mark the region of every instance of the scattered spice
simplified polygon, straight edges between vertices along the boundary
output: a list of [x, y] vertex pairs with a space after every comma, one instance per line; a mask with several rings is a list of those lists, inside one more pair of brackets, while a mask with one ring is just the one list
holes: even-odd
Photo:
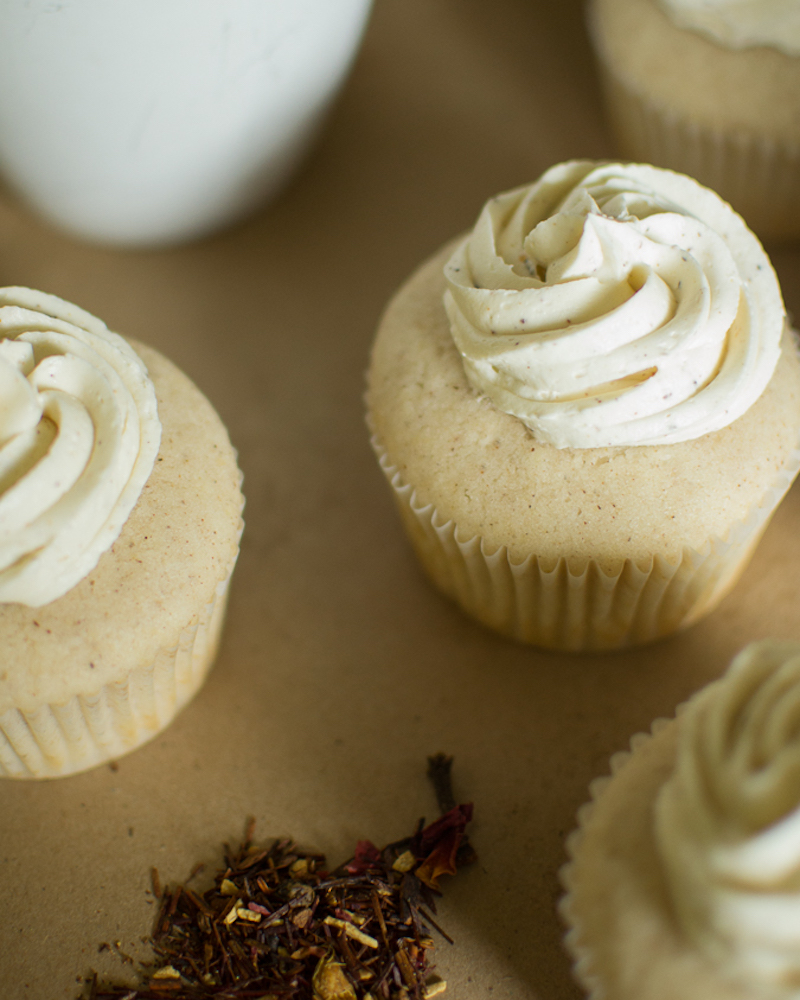
[[157, 870], [152, 868], [151, 879], [159, 907], [150, 941], [157, 959], [144, 969], [142, 986], [134, 988], [104, 983], [94, 973], [88, 985], [87, 1000], [381, 1000], [431, 1000], [446, 990], [446, 983], [433, 975], [431, 927], [452, 944], [452, 940], [432, 918], [441, 877], [476, 859], [465, 830], [472, 816], [472, 804], [457, 805], [452, 793], [451, 758], [441, 753], [429, 759], [428, 775], [433, 784], [442, 816], [428, 826], [421, 819], [412, 835], [379, 849], [369, 840], [358, 841], [353, 857], [333, 871], [327, 871], [324, 856], [300, 849], [290, 838], [277, 840], [267, 847], [254, 843], [255, 820], [247, 819], [244, 842], [233, 852], [225, 845], [225, 867], [216, 874], [213, 887], [201, 895], [184, 885], [162, 887]]

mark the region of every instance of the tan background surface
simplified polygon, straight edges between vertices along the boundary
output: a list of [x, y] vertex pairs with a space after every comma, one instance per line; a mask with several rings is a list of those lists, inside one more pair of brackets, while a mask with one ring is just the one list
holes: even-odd
[[[430, 589], [412, 558], [367, 440], [360, 400], [372, 331], [387, 297], [417, 263], [473, 220], [487, 195], [532, 179], [558, 159], [611, 155], [578, 0], [378, 0], [363, 50], [319, 147], [284, 195], [249, 221], [213, 239], [169, 252], [119, 252], [85, 246], [49, 229], [8, 198], [0, 200], [0, 282], [29, 284], [76, 301], [121, 331], [162, 349], [198, 382], [225, 419], [245, 470], [246, 525], [221, 656], [204, 690], [165, 734], [111, 768], [49, 783], [0, 783], [0, 993], [3, 1000], [70, 1000], [89, 968], [120, 968], [119, 961], [97, 951], [99, 942], [117, 940], [129, 951], [150, 928], [149, 868], [155, 863], [164, 878], [183, 879], [197, 860], [217, 860], [221, 841], [239, 838], [246, 814], [255, 814], [262, 837], [288, 833], [342, 861], [360, 836], [382, 843], [407, 833], [420, 815], [435, 816], [435, 805], [423, 775], [426, 755], [442, 749], [456, 756], [456, 794], [477, 804], [473, 838], [482, 860], [448, 885], [439, 916], [457, 943], [439, 948], [440, 968], [455, 998], [576, 1000], [555, 908], [564, 841], [591, 778], [605, 769], [608, 755], [720, 671], [745, 642], [764, 635], [800, 638], [800, 490], [795, 489], [777, 514], [743, 582], [711, 618], [678, 637], [641, 651], [599, 658], [549, 655], [512, 644], [472, 623]], [[785, 248], [773, 254], [789, 307], [800, 315], [800, 252]]]

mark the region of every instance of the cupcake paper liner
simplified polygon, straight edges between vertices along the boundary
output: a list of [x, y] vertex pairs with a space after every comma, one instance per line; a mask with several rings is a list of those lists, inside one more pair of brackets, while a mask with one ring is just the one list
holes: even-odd
[[238, 546], [226, 577], [218, 583], [210, 601], [181, 631], [174, 647], [161, 649], [152, 663], [136, 667], [119, 680], [108, 684], [95, 692], [75, 695], [65, 703], [43, 705], [33, 711], [11, 709], [0, 715], [0, 777], [21, 778], [42, 778], [62, 776], [91, 768], [133, 750], [162, 731], [201, 686], [217, 654], [224, 620], [230, 581], [238, 553]]
[[617, 573], [608, 574], [594, 559], [575, 560], [567, 553], [557, 560], [545, 560], [532, 553], [522, 563], [514, 563], [503, 546], [492, 551], [480, 536], [465, 538], [454, 521], [442, 517], [434, 504], [419, 496], [413, 485], [406, 482], [375, 434], [371, 443], [390, 485], [402, 519], [420, 561], [437, 587], [482, 623], [510, 637], [542, 647], [572, 651], [603, 651], [649, 642], [687, 626], [712, 610], [734, 585], [766, 527], [770, 517], [800, 469], [800, 447], [793, 452], [772, 488], [741, 522], [735, 524], [724, 538], [711, 539], [701, 551], [685, 547], [680, 559], [673, 562], [657, 554], [646, 562], [623, 560]]
[[763, 238], [791, 238], [800, 236], [800, 147], [768, 138], [742, 133], [728, 134], [686, 119], [653, 103], [634, 90], [613, 71], [600, 56], [601, 76], [608, 115], [621, 152], [626, 158], [672, 169], [690, 175], [722, 196], [741, 214], [749, 226]]

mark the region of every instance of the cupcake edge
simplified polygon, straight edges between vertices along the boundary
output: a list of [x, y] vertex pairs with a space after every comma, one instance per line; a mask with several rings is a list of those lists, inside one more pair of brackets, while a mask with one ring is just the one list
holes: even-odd
[[[616, 781], [639, 778], [639, 798], [625, 813], [627, 825], [634, 830], [644, 808], [650, 817], [655, 799], [674, 768], [679, 721], [695, 696], [708, 689], [704, 688], [677, 707], [674, 718], [656, 718], [648, 731], [635, 734], [629, 741], [629, 749], [613, 753], [609, 760], [609, 773], [596, 778], [588, 784], [589, 798], [576, 812], [576, 825], [564, 842], [567, 859], [557, 874], [564, 892], [558, 903], [559, 914], [567, 929], [563, 939], [566, 951], [573, 960], [573, 977], [587, 992], [587, 1000], [713, 1000], [752, 1000], [752, 992], [720, 973], [718, 966], [695, 949], [684, 937], [678, 925], [660, 868], [651, 886], [645, 884], [646, 859], [637, 861], [627, 846], [615, 841], [613, 850], [602, 852], [614, 862], [614, 873], [605, 880], [609, 892], [604, 898], [603, 927], [607, 929], [606, 948], [591, 942], [587, 928], [598, 921], [591, 916], [592, 900], [586, 901], [580, 868], [585, 843], [603, 835], [603, 829], [619, 819], [619, 803], [611, 805], [611, 823], [601, 814], [607, 806], [609, 789]], [[624, 968], [626, 928], [619, 926], [614, 896], [626, 892], [628, 927], [645, 928], [634, 957], [635, 968]], [[644, 848], [649, 852], [657, 852], [653, 823], [647, 821]], [[661, 939], [656, 953], [644, 955], [648, 931]], [[645, 926], [659, 903], [654, 925]], [[640, 974], [643, 963], [649, 972], [645, 977]], [[764, 1000], [775, 995], [768, 990], [764, 991]], [[635, 908], [630, 907], [632, 890], [634, 897]]]
[[[608, 766], [609, 772], [593, 779], [588, 785], [589, 799], [580, 806], [576, 813], [576, 824], [565, 840], [565, 852], [568, 859], [558, 871], [558, 879], [564, 891], [557, 904], [558, 912], [567, 929], [563, 939], [564, 945], [573, 962], [572, 970], [574, 978], [587, 992], [588, 1000], [606, 1000], [609, 996], [601, 975], [595, 968], [596, 961], [590, 947], [584, 939], [584, 932], [575, 903], [575, 895], [578, 884], [575, 871], [582, 844], [586, 836], [586, 830], [596, 812], [597, 806], [607, 788], [618, 774], [629, 764], [635, 753], [661, 734], [674, 723], [675, 719], [660, 717], [653, 721], [649, 731], [636, 733], [629, 739], [629, 749], [617, 751], [610, 756]], [[683, 702], [676, 711], [676, 717], [686, 708]]]
[[620, 151], [624, 157], [635, 161], [651, 163], [692, 176], [727, 200], [758, 235], [766, 239], [791, 239], [800, 233], [800, 146], [789, 141], [781, 143], [770, 137], [751, 134], [740, 130], [729, 134], [692, 120], [649, 99], [626, 82], [609, 64], [599, 46], [595, 47], [607, 116]]
[[690, 625], [711, 611], [735, 585], [776, 509], [800, 469], [800, 441], [780, 471], [777, 480], [745, 518], [731, 526], [725, 538], [710, 538], [703, 551], [685, 547], [680, 561], [674, 563], [656, 553], [647, 567], [625, 558], [617, 574], [607, 574], [596, 561], [588, 559], [576, 570], [567, 553], [551, 566], [531, 552], [522, 563], [513, 563], [503, 545], [491, 552], [479, 534], [462, 540], [457, 523], [442, 516], [434, 504], [419, 496], [415, 487], [406, 481], [374, 431], [374, 423], [367, 408], [367, 425], [371, 432], [371, 444], [389, 484], [402, 521], [419, 560], [436, 587], [484, 625], [517, 640], [550, 649], [578, 652], [608, 651], [653, 641]]
[[240, 515], [236, 549], [226, 574], [217, 584], [209, 602], [181, 629], [175, 647], [161, 649], [152, 664], [133, 667], [122, 679], [106, 684], [96, 692], [75, 695], [64, 703], [43, 705], [32, 712], [11, 708], [0, 717], [0, 777], [22, 779], [59, 777], [87, 770], [134, 750], [159, 734], [198, 691], [215, 660], [222, 633], [230, 581], [238, 556], [238, 542], [245, 524]]

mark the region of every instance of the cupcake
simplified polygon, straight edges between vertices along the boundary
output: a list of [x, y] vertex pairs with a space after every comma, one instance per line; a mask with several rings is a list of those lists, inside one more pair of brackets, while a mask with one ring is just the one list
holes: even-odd
[[20, 778], [57, 776], [83, 770], [127, 752], [161, 731], [200, 686], [215, 656], [241, 530], [241, 478], [225, 428], [204, 396], [177, 368], [150, 347], [130, 344], [88, 313], [53, 296], [21, 288], [0, 289], [0, 607], [0, 776]]
[[797, 1000], [800, 990], [800, 643], [766, 640], [749, 646], [734, 660], [725, 676], [693, 697], [674, 721], [655, 724], [652, 736], [639, 735], [631, 743], [632, 751], [612, 758], [612, 776], [592, 785], [593, 802], [581, 811], [579, 828], [567, 844], [572, 860], [561, 873], [568, 892], [561, 906], [568, 925], [567, 945], [576, 960], [575, 972], [593, 999], [624, 1000]]
[[800, 7], [789, 0], [590, 0], [590, 26], [601, 73], [610, 121], [622, 156], [654, 163], [690, 174], [728, 199], [762, 238], [800, 237]]
[[436, 254], [401, 289], [383, 316], [372, 352], [366, 399], [373, 444], [415, 549], [433, 582], [477, 619], [513, 638], [556, 649], [603, 650], [652, 640], [689, 624], [713, 608], [736, 580], [800, 464], [800, 366], [773, 269], [759, 242], [726, 203], [688, 177], [648, 166], [573, 162], [554, 167], [534, 184], [493, 198], [485, 206], [471, 235]]

